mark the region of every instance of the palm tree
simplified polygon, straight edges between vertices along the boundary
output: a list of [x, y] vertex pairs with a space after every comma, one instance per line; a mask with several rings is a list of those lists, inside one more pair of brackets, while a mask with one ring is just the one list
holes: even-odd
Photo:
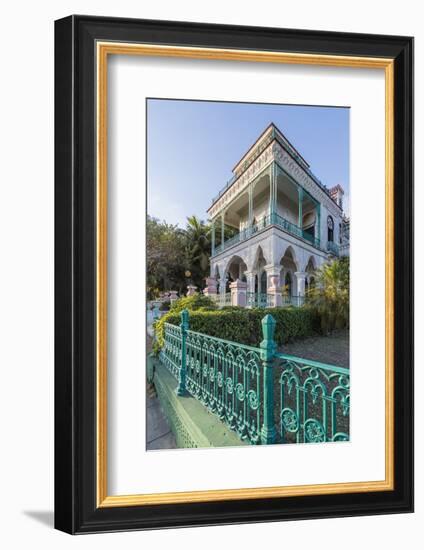
[[336, 328], [345, 328], [349, 326], [349, 259], [345, 257], [326, 264], [316, 271], [316, 284], [307, 292], [308, 304], [317, 310], [321, 321], [321, 328], [325, 333]]
[[187, 258], [188, 265], [186, 266], [191, 272], [195, 283], [199, 286], [202, 284], [203, 279], [207, 276], [209, 268], [210, 248], [210, 226], [203, 221], [199, 219], [194, 215], [187, 218], [187, 223], [185, 231]]

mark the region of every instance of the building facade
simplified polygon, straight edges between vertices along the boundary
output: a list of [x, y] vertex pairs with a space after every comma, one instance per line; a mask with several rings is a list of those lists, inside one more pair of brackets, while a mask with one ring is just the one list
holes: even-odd
[[[208, 212], [212, 225], [211, 270], [204, 293], [217, 299], [220, 303], [245, 306], [259, 306], [302, 305], [306, 289], [314, 283], [314, 271], [329, 259], [349, 254], [349, 221], [343, 214], [343, 188], [339, 185], [329, 190], [315, 177], [306, 161], [274, 124], [270, 124], [233, 169], [233, 177], [213, 200]], [[225, 235], [230, 227], [234, 235], [226, 240]]]

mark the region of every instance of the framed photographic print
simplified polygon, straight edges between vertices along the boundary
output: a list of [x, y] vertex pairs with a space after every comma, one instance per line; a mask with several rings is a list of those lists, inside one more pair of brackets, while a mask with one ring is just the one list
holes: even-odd
[[413, 284], [413, 131], [413, 38], [403, 37], [76, 16], [55, 21], [55, 250], [56, 306], [55, 345], [55, 526], [62, 531], [78, 533], [404, 512], [413, 510]]

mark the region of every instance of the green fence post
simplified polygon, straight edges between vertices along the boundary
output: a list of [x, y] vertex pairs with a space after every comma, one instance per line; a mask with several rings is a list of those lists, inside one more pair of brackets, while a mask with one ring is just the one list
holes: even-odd
[[262, 444], [273, 444], [276, 440], [276, 431], [274, 417], [274, 382], [273, 361], [276, 348], [276, 344], [274, 340], [274, 335], [276, 322], [272, 315], [268, 314], [262, 320], [262, 324], [263, 340], [260, 344], [261, 352], [261, 357], [263, 368], [263, 424], [261, 430], [261, 440]]
[[181, 321], [180, 325], [181, 331], [181, 366], [179, 376], [177, 391], [177, 395], [182, 396], [187, 395], [186, 384], [186, 370], [187, 364], [186, 347], [186, 343], [187, 333], [189, 329], [189, 311], [185, 308], [181, 313]]

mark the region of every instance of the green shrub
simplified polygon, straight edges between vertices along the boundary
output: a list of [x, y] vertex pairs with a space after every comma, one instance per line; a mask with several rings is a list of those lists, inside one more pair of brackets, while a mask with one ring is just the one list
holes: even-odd
[[[196, 311], [190, 312], [189, 324], [191, 330], [219, 338], [249, 345], [258, 346], [262, 339], [262, 330], [261, 321], [266, 314], [270, 313], [276, 321], [275, 340], [279, 346], [295, 339], [302, 338], [315, 334], [319, 328], [319, 320], [317, 314], [311, 309], [307, 307], [297, 308], [287, 307], [289, 308], [255, 309], [232, 308], [208, 311]], [[163, 345], [164, 327], [165, 322], [177, 325], [181, 322], [180, 314], [170, 311], [155, 324], [156, 341], [154, 346], [157, 353]]]
[[192, 296], [186, 297], [182, 297], [176, 300], [172, 305], [169, 311], [173, 313], [178, 313], [185, 309], [190, 311], [203, 310], [216, 310], [217, 306], [214, 301], [210, 298], [200, 293], [197, 293]]

